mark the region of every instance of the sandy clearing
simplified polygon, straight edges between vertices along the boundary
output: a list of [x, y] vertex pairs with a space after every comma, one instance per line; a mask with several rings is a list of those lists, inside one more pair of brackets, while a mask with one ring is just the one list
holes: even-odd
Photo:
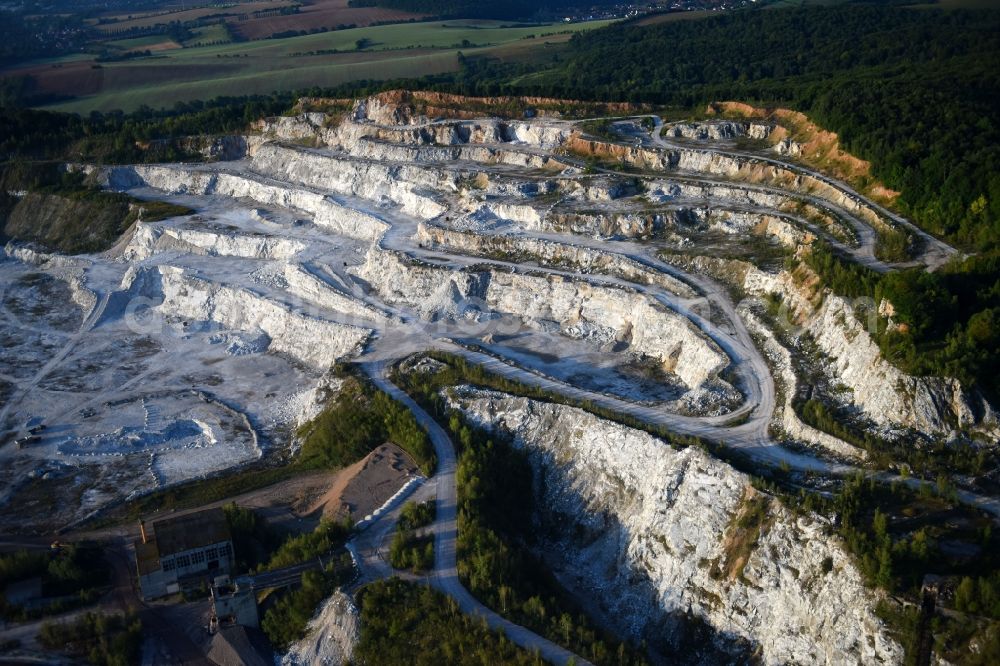
[[326, 493], [319, 497], [303, 515], [309, 515], [320, 510], [322, 517], [338, 519], [348, 516], [355, 522], [359, 521], [389, 500], [405, 483], [408, 479], [419, 474], [419, 469], [411, 457], [396, 444], [386, 443], [377, 448], [360, 461], [341, 471]]
[[[385, 503], [412, 477], [419, 475], [419, 468], [410, 456], [397, 445], [388, 442], [381, 445], [357, 462], [343, 469], [308, 472], [276, 484], [192, 508], [143, 516], [147, 523], [169, 516], [175, 517], [209, 508], [220, 507], [233, 503], [255, 511], [270, 524], [289, 531], [299, 532], [313, 530], [322, 518], [342, 519], [349, 516], [355, 523]], [[138, 525], [128, 527], [138, 535]]]

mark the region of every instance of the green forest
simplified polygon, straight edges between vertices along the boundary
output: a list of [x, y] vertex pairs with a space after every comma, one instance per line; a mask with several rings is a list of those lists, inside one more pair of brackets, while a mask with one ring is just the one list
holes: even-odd
[[47, 648], [69, 654], [79, 660], [97, 666], [122, 666], [139, 663], [141, 656], [142, 640], [142, 624], [137, 617], [114, 614], [108, 615], [89, 612], [79, 617], [59, 622], [44, 623], [39, 633], [39, 642]]
[[436, 512], [435, 500], [420, 503], [408, 502], [402, 509], [390, 547], [390, 562], [394, 568], [401, 570], [410, 570], [417, 573], [428, 571], [434, 566], [434, 534], [430, 531], [420, 532], [421, 528], [429, 526], [434, 520]]
[[0, 589], [5, 589], [11, 585], [37, 579], [41, 582], [42, 602], [28, 607], [12, 604], [0, 593], [0, 620], [7, 622], [18, 622], [40, 617], [59, 614], [94, 602], [105, 590], [110, 581], [110, 568], [100, 549], [90, 546], [70, 545], [53, 552], [21, 550], [0, 555]]
[[356, 376], [349, 376], [335, 399], [321, 414], [304, 426], [299, 433], [303, 440], [300, 462], [308, 467], [325, 467], [333, 469], [345, 467], [359, 460], [380, 444], [390, 440], [409, 453], [425, 475], [431, 476], [436, 466], [436, 458], [429, 438], [408, 409], [371, 385], [365, 380]]
[[490, 666], [494, 664], [509, 664], [513, 666], [539, 666], [544, 663], [541, 658], [518, 647], [501, 634], [490, 631], [479, 618], [463, 614], [454, 600], [428, 587], [393, 579], [368, 584], [360, 593], [361, 637], [353, 655], [356, 662], [373, 666], [405, 664], [453, 664], [459, 666]]

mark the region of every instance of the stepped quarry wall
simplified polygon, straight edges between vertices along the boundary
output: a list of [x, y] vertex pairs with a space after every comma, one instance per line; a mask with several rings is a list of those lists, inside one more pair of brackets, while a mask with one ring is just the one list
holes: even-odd
[[868, 329], [873, 323], [869, 317], [862, 319], [851, 301], [824, 289], [820, 294], [789, 272], [768, 273], [744, 262], [733, 262], [697, 256], [694, 260], [681, 259], [692, 268], [720, 277], [744, 289], [748, 294], [760, 296], [777, 295], [784, 301], [783, 312], [796, 335], [806, 333], [815, 341], [817, 348], [828, 360], [828, 372], [836, 382], [851, 390], [843, 399], [859, 409], [867, 419], [883, 429], [910, 428], [932, 436], [948, 436], [956, 428], [971, 429], [995, 438], [1000, 437], [1000, 420], [994, 408], [982, 397], [970, 394], [957, 379], [944, 377], [917, 377], [908, 375], [885, 359]]
[[[356, 154], [356, 149], [364, 143], [384, 142], [412, 148], [420, 147], [429, 148], [489, 146], [496, 148], [504, 144], [516, 144], [545, 149], [553, 149], [562, 143], [571, 133], [569, 126], [549, 125], [494, 118], [454, 119], [433, 121], [425, 116], [414, 117], [397, 104], [387, 104], [376, 96], [356, 103], [349, 114], [331, 115], [319, 112], [308, 112], [297, 115], [267, 118], [255, 123], [253, 129], [263, 141], [288, 142], [348, 150]], [[444, 155], [462, 153], [440, 153]]]
[[771, 422], [794, 440], [811, 444], [837, 456], [862, 460], [867, 458], [867, 452], [803, 422], [795, 412], [792, 402], [798, 388], [798, 379], [795, 373], [791, 353], [779, 343], [775, 335], [752, 309], [741, 303], [739, 314], [751, 332], [763, 341], [763, 351], [771, 362], [771, 367], [777, 370], [775, 379], [782, 387], [781, 395], [783, 399], [774, 412]]
[[759, 278], [757, 270], [747, 276], [751, 287], [759, 293], [776, 293], [787, 299], [791, 314], [816, 343], [817, 348], [829, 358], [829, 372], [840, 383], [851, 389], [850, 402], [862, 410], [867, 418], [883, 428], [903, 426], [928, 434], [946, 436], [956, 427], [985, 431], [995, 437], [1000, 435], [1000, 427], [991, 406], [985, 400], [968, 395], [957, 379], [942, 377], [916, 377], [908, 375], [885, 359], [868, 329], [874, 322], [860, 316], [850, 301], [824, 289], [818, 308], [792, 274], [784, 271], [776, 278]]
[[409, 261], [397, 254], [372, 247], [364, 265], [357, 269], [358, 276], [367, 281], [386, 301], [402, 303], [417, 309], [427, 318], [443, 316], [469, 316], [467, 306], [488, 310], [479, 316], [506, 313], [532, 321], [552, 321], [558, 323], [562, 334], [604, 345], [627, 341], [631, 352], [660, 360], [665, 371], [675, 374], [689, 387], [696, 388], [718, 375], [729, 363], [728, 357], [687, 319], [675, 313], [646, 295], [620, 287], [597, 285], [556, 275], [539, 276], [485, 268], [468, 271], [456, 271]]
[[378, 163], [335, 154], [310, 151], [274, 144], [267, 144], [258, 149], [251, 163], [251, 168], [258, 173], [278, 179], [373, 201], [389, 200], [401, 206], [404, 213], [423, 219], [430, 219], [445, 212], [445, 207], [435, 201], [429, 193], [441, 189], [454, 189], [453, 176], [437, 170], [408, 165]]
[[312, 215], [314, 223], [340, 235], [363, 240], [375, 240], [388, 228], [387, 224], [373, 215], [342, 205], [330, 197], [308, 189], [257, 177], [250, 173], [241, 173], [174, 166], [135, 166], [112, 169], [108, 177], [109, 186], [119, 189], [145, 185], [170, 193], [187, 193], [199, 195], [217, 195], [249, 199], [264, 204], [302, 211]]
[[327, 282], [314, 274], [312, 269], [299, 264], [290, 263], [285, 265], [284, 272], [288, 292], [316, 305], [383, 326], [398, 322], [381, 311], [336, 289]]
[[[305, 249], [306, 245], [300, 241], [273, 236], [241, 233], [237, 234], [206, 230], [175, 228], [164, 228], [159, 230], [161, 236], [167, 237], [169, 245], [188, 246], [197, 253], [212, 256], [223, 256], [270, 260], [289, 259]], [[152, 240], [156, 233], [149, 234], [145, 232], [139, 237], [147, 237]], [[160, 238], [156, 238], [153, 243], [158, 243]], [[147, 228], [151, 225], [140, 225]]]
[[528, 238], [503, 235], [488, 235], [452, 230], [422, 222], [418, 227], [417, 240], [428, 247], [441, 247], [469, 254], [503, 258], [518, 261], [534, 259], [555, 267], [563, 266], [589, 272], [602, 273], [638, 283], [655, 286], [685, 297], [695, 297], [695, 293], [688, 285], [667, 274], [650, 268], [624, 255], [542, 239]]
[[85, 259], [44, 252], [31, 246], [9, 241], [4, 248], [4, 254], [11, 259], [34, 265], [56, 278], [62, 280], [68, 285], [73, 302], [82, 310], [85, 315], [91, 312], [97, 304], [98, 300], [97, 294], [91, 289], [87, 287], [85, 279], [85, 269], [90, 266], [90, 261]]
[[763, 140], [768, 138], [774, 130], [774, 126], [769, 124], [745, 121], [724, 121], [685, 122], [672, 124], [665, 128], [664, 134], [669, 137], [716, 141], [746, 138], [753, 140]]
[[575, 135], [565, 142], [568, 149], [579, 154], [599, 156], [623, 161], [630, 166], [653, 170], [681, 170], [720, 176], [745, 183], [769, 185], [823, 199], [858, 217], [878, 230], [888, 230], [894, 227], [879, 212], [856, 196], [842, 190], [817, 177], [759, 159], [718, 153], [704, 150], [673, 148], [657, 150], [609, 143]]

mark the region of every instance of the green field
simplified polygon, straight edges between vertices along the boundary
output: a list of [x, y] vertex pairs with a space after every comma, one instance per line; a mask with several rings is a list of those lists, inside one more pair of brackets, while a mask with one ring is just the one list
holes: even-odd
[[194, 37], [184, 42], [184, 47], [194, 47], [215, 42], [231, 42], [229, 32], [223, 24], [215, 24], [199, 28], [193, 30]]
[[261, 63], [265, 69], [227, 70], [221, 68], [183, 69], [141, 67], [117, 65], [106, 68], [110, 75], [106, 80], [107, 89], [97, 95], [44, 107], [49, 109], [74, 112], [105, 111], [117, 109], [129, 111], [144, 105], [159, 107], [171, 106], [175, 102], [214, 98], [220, 96], [239, 96], [269, 93], [275, 91], [334, 86], [356, 80], [383, 80], [452, 71], [457, 69], [458, 63], [455, 51], [411, 54], [393, 53], [390, 58], [384, 54], [360, 60], [343, 57], [320, 58], [316, 64], [285, 68], [281, 62]]
[[[453, 21], [365, 27], [276, 40], [267, 40], [160, 51], [154, 57], [106, 63], [84, 74], [99, 78], [96, 93], [48, 106], [53, 109], [80, 112], [134, 109], [144, 104], [154, 107], [170, 106], [179, 101], [319, 87], [334, 86], [355, 80], [381, 80], [455, 71], [458, 67], [458, 53], [509, 58], [524, 58], [544, 54], [553, 44], [567, 41], [571, 33], [606, 26], [610, 21], [508, 28], [499, 21]], [[51, 73], [43, 69], [33, 75], [41, 78]]]
[[157, 47], [178, 48], [182, 47], [167, 36], [161, 35], [149, 35], [140, 37], [103, 42], [105, 46], [123, 51], [132, 51], [148, 49]]
[[309, 52], [334, 50], [355, 52], [357, 40], [369, 40], [368, 51], [428, 48], [444, 49], [463, 48], [463, 41], [467, 41], [474, 47], [497, 46], [533, 36], [540, 37], [587, 30], [607, 25], [609, 21], [525, 27], [503, 27], [503, 22], [457, 20], [442, 22], [386, 25], [335, 31], [279, 40], [263, 40], [186, 50], [170, 57], [179, 62], [203, 61], [207, 58], [247, 55], [258, 58], [275, 58], [296, 57]]

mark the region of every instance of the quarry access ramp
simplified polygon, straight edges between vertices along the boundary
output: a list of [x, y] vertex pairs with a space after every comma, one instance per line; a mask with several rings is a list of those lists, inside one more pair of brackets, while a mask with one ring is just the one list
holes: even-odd
[[456, 465], [455, 447], [442, 427], [407, 394], [389, 380], [387, 374], [389, 366], [384, 362], [362, 364], [364, 372], [378, 388], [406, 406], [429, 435], [438, 459], [438, 466], [434, 476], [437, 490], [434, 530], [435, 540], [435, 564], [428, 581], [430, 585], [454, 599], [463, 613], [482, 618], [493, 631], [502, 631], [507, 638], [524, 649], [537, 653], [548, 662], [559, 665], [572, 664], [589, 664], [590, 662], [529, 630], [504, 618], [481, 603], [462, 585], [457, 572], [457, 491], [455, 479]]

